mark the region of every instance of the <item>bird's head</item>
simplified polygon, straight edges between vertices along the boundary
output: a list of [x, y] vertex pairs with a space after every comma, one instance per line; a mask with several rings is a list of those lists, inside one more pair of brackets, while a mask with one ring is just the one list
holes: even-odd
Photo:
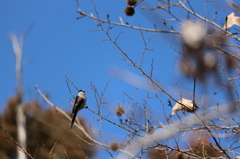
[[77, 92], [86, 92], [84, 91], [86, 90], [82, 89]]
[[85, 90], [83, 89], [78, 91], [78, 96], [85, 96]]

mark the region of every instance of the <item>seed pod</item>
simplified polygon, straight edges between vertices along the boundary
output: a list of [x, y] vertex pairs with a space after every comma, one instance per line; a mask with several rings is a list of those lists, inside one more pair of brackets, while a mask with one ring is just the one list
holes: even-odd
[[147, 130], [147, 134], [150, 135], [152, 135], [154, 133], [154, 129], [155, 128], [151, 127]]
[[112, 142], [110, 146], [111, 150], [113, 151], [117, 151], [119, 148], [119, 144], [116, 142]]
[[115, 112], [118, 116], [122, 116], [125, 112], [125, 109], [122, 107], [120, 106], [116, 108]]
[[136, 3], [139, 1], [137, 0], [126, 0], [126, 3], [131, 6], [136, 5]]
[[132, 16], [135, 12], [134, 8], [130, 6], [127, 6], [125, 9], [125, 14], [128, 16]]

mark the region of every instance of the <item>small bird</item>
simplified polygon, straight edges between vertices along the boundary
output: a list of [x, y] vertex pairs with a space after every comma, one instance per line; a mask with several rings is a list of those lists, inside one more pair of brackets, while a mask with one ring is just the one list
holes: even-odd
[[79, 110], [83, 109], [85, 104], [86, 104], [86, 100], [87, 100], [85, 93], [85, 91], [83, 90], [79, 90], [77, 96], [76, 96], [74, 104], [72, 110], [72, 117], [71, 128], [70, 126], [71, 130], [74, 123], [76, 116]]

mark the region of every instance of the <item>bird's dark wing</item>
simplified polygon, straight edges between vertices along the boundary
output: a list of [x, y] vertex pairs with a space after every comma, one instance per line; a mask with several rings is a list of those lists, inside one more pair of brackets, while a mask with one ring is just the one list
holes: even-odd
[[84, 102], [84, 98], [80, 97], [78, 97], [75, 104], [75, 108], [76, 110], [74, 111], [78, 111], [83, 108], [79, 107], [82, 106], [83, 102]]
[[72, 110], [72, 114], [73, 113], [78, 110], [76, 110], [77, 105], [81, 105], [83, 102], [83, 98], [78, 96], [76, 96], [73, 106]]
[[75, 98], [75, 99], [72, 109], [72, 115], [75, 111], [75, 107], [78, 97], [77, 95]]

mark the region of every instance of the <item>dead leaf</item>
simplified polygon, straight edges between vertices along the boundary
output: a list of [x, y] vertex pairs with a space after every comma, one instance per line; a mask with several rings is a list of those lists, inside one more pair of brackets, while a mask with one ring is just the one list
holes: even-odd
[[235, 16], [234, 12], [233, 12], [226, 17], [226, 21], [223, 27], [225, 29], [227, 29], [233, 26], [233, 25], [237, 25], [240, 26], [240, 17]]
[[199, 49], [199, 47], [201, 47], [203, 40], [204, 36], [206, 35], [207, 29], [202, 23], [198, 22], [188, 22], [184, 24], [183, 23], [182, 32], [183, 42], [186, 46], [191, 48], [194, 49]]
[[[186, 111], [191, 113], [195, 112], [195, 109], [196, 111], [198, 107], [195, 103], [194, 104], [192, 100], [188, 100], [188, 99], [183, 98], [179, 101], [178, 101], [172, 109], [172, 115], [176, 113], [176, 112], [181, 110]], [[182, 103], [184, 105], [182, 105], [178, 103]], [[194, 110], [193, 108], [194, 105]]]

